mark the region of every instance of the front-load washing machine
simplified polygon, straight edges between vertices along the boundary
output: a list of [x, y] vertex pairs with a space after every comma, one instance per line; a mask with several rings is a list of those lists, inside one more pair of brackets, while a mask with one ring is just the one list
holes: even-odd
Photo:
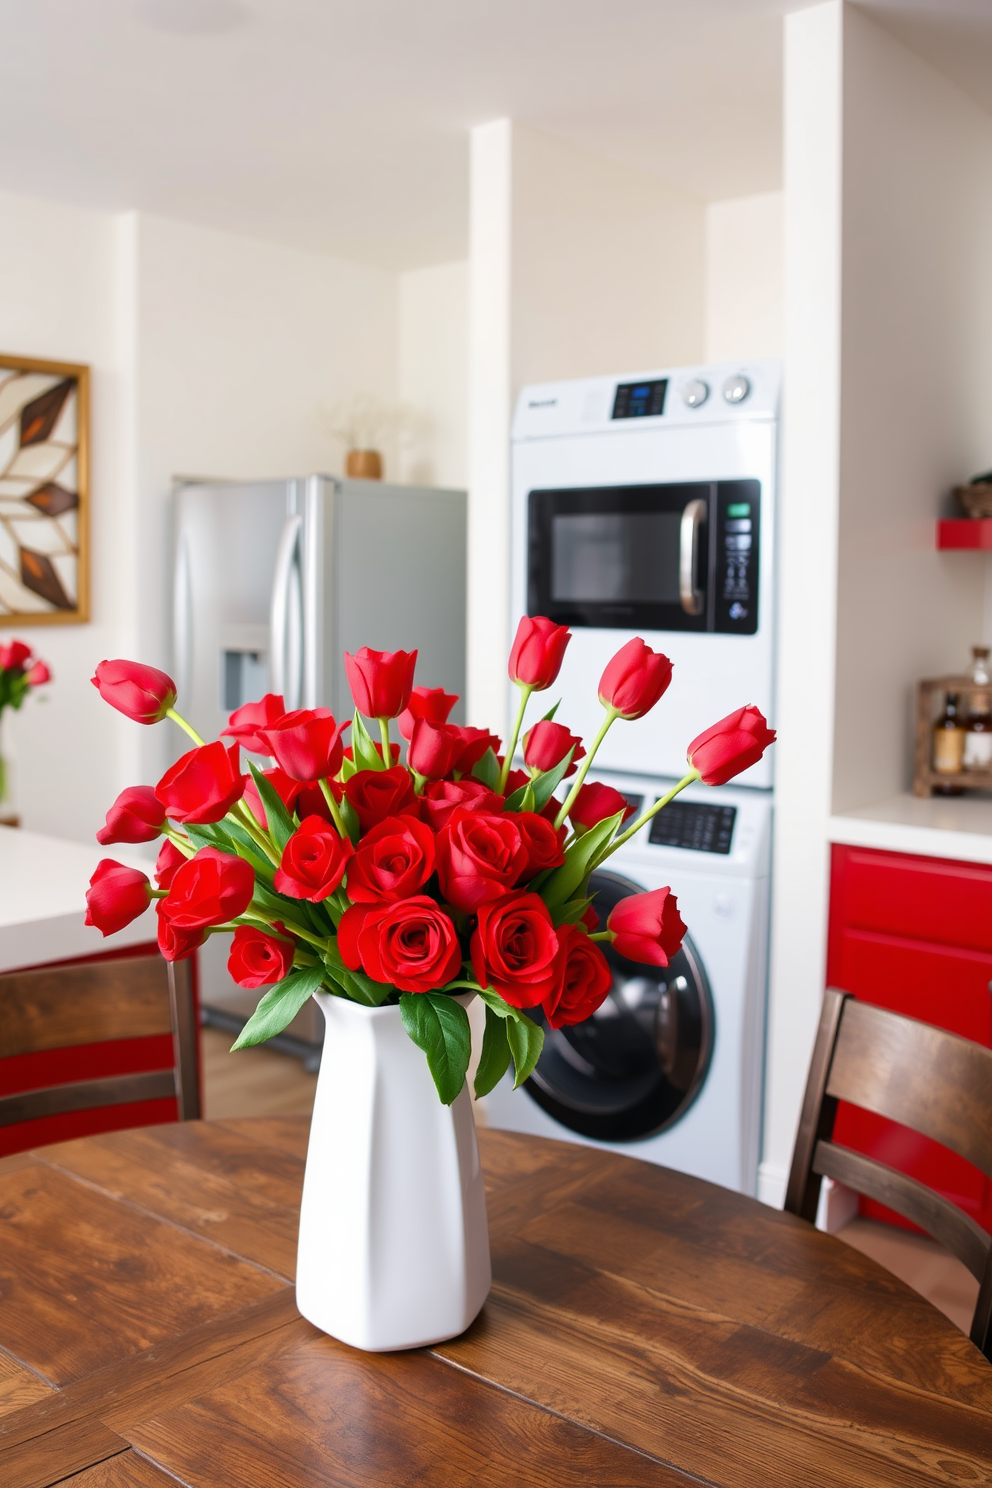
[[[613, 905], [623, 896], [669, 886], [688, 930], [682, 949], [666, 969], [626, 961], [604, 945], [613, 973], [612, 991], [593, 1017], [572, 1028], [545, 1029], [545, 1045], [533, 1076], [515, 1092], [508, 1074], [482, 1104], [492, 1127], [587, 1143], [653, 1161], [752, 1195], [756, 1193], [761, 1119], [772, 802], [768, 793], [745, 788], [690, 786], [594, 874], [595, 904], [603, 926]], [[638, 809], [652, 804], [668, 785], [659, 779], [594, 771], [595, 777], [621, 790]]]

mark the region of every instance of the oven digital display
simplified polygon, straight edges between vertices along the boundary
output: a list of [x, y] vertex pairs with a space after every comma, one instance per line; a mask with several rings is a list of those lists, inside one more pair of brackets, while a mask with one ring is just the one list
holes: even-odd
[[552, 559], [551, 594], [558, 603], [674, 604], [679, 602], [679, 551], [681, 514], [677, 511], [634, 512], [580, 512], [555, 514], [552, 519]]
[[667, 378], [649, 381], [617, 385], [613, 410], [611, 417], [615, 420], [645, 417], [655, 417], [663, 414], [667, 387]]

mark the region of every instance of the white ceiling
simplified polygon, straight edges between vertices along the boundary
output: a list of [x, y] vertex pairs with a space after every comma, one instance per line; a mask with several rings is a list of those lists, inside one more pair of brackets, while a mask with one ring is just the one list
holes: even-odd
[[[398, 268], [456, 259], [466, 252], [468, 128], [507, 115], [707, 201], [775, 189], [781, 176], [781, 15], [801, 0], [472, 0], [0, 0], [0, 189], [116, 210], [135, 208]], [[992, 109], [992, 0], [879, 0], [868, 8]]]

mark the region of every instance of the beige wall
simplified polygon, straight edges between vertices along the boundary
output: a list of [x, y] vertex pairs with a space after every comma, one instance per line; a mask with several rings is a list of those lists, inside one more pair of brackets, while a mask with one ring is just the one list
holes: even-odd
[[467, 485], [468, 385], [468, 263], [461, 261], [399, 274], [397, 391], [405, 412], [398, 454], [399, 478], [405, 482], [463, 488]]
[[784, 248], [783, 193], [774, 192], [708, 204], [706, 211], [705, 256], [705, 359], [710, 362], [783, 356], [784, 323]]

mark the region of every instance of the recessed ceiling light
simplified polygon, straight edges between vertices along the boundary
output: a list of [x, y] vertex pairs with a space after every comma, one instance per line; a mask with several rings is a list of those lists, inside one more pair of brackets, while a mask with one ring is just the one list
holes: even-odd
[[186, 35], [216, 35], [235, 30], [252, 20], [252, 10], [241, 0], [132, 0], [133, 10], [138, 20], [155, 29]]

